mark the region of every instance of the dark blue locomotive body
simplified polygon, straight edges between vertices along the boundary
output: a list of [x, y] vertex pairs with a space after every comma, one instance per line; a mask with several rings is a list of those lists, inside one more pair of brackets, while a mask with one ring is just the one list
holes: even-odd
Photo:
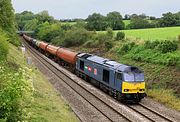
[[80, 75], [91, 80], [95, 80], [97, 85], [104, 88], [102, 89], [105, 90], [109, 92], [110, 94], [115, 96], [119, 99], [122, 100], [122, 98], [127, 100], [128, 99], [133, 100], [135, 99], [139, 101], [144, 97], [145, 97], [145, 90], [144, 73], [137, 68], [135, 67], [122, 64], [118, 63], [114, 61], [90, 54], [82, 53], [77, 56], [78, 57], [76, 63], [76, 69]]

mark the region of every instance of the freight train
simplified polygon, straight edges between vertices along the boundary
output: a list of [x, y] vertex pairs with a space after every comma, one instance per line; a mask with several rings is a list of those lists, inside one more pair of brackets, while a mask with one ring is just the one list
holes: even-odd
[[87, 53], [80, 53], [74, 52], [66, 48], [61, 47], [57, 47], [42, 41], [39, 41], [28, 36], [24, 34], [20, 35], [32, 46], [56, 62], [60, 65], [66, 68], [77, 75], [83, 79], [92, 83], [99, 88], [115, 98], [120, 101], [124, 101], [139, 102], [146, 96], [145, 89], [144, 73], [138, 68], [134, 66], [132, 66], [121, 64], [112, 60], [104, 58], [94, 55]]

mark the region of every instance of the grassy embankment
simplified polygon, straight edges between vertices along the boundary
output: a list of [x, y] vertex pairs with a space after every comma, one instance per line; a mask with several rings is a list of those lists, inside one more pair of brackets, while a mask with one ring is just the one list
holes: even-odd
[[[178, 47], [178, 50], [174, 52], [167, 53], [163, 53], [159, 52], [154, 46], [154, 49], [146, 49], [144, 46], [144, 40], [150, 39], [153, 41], [157, 39], [176, 39], [177, 37], [180, 33], [180, 27], [174, 27], [170, 28], [165, 28], [151, 29], [129, 30], [125, 30], [126, 36], [129, 38], [123, 41], [114, 41], [113, 43], [113, 47], [111, 50], [107, 51], [103, 51], [103, 48], [99, 46], [99, 49], [95, 48], [88, 48], [83, 46], [72, 48], [74, 49], [97, 54], [108, 58], [113, 59], [121, 63], [126, 64], [132, 65], [136, 66], [140, 68], [145, 72], [146, 90], [148, 96], [153, 98], [158, 101], [166, 105], [179, 111], [180, 111], [180, 95], [179, 97], [180, 91], [180, 65], [179, 58], [180, 54], [180, 50]], [[133, 50], [129, 49], [125, 53], [121, 53], [121, 48], [125, 45], [129, 46], [131, 42], [134, 42], [136, 46], [132, 47], [132, 49]], [[133, 36], [130, 39], [129, 36]], [[136, 57], [137, 55], [138, 59]], [[117, 32], [116, 30], [115, 33]], [[170, 66], [173, 65], [175, 66]]]
[[78, 121], [78, 120], [75, 115], [72, 111], [70, 107], [68, 105], [63, 99], [62, 97], [53, 87], [43, 75], [34, 67], [30, 66], [26, 64], [26, 60], [18, 49], [10, 44], [9, 56], [8, 54], [8, 60], [10, 60], [14, 62], [16, 62], [16, 64], [22, 66], [20, 67], [25, 67], [29, 69], [30, 71], [30, 75], [29, 75], [32, 80], [33, 89], [32, 98], [30, 102], [26, 105], [25, 110], [27, 114], [28, 115], [27, 120], [31, 122], [56, 122], [65, 121], [63, 122], [71, 121], [75, 122]]

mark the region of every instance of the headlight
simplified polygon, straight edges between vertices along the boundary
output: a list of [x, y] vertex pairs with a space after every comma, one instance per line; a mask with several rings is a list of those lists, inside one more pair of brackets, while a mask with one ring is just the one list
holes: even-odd
[[145, 91], [145, 89], [141, 89], [138, 91]]
[[130, 90], [128, 89], [124, 89], [124, 92], [128, 92]]

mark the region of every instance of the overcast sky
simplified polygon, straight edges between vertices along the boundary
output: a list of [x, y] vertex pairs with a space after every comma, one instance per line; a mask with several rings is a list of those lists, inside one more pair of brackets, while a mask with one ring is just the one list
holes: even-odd
[[180, 11], [180, 0], [11, 0], [13, 1], [13, 5], [16, 12], [22, 12], [26, 10], [31, 11], [35, 13], [37, 13], [44, 10], [48, 10], [49, 14], [53, 16], [57, 19], [78, 18], [86, 18], [91, 14], [95, 12], [105, 15], [109, 12], [113, 11], [117, 11], [121, 13], [122, 15], [135, 13], [138, 14], [145, 13], [146, 15], [157, 16], [155, 17], [160, 17], [163, 13], [171, 11], [172, 12], [176, 12]]

